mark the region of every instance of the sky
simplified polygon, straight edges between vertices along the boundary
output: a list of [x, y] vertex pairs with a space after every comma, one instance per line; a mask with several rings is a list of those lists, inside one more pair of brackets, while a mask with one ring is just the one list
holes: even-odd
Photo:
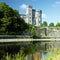
[[42, 10], [42, 21], [47, 21], [48, 24], [52, 22], [55, 24], [58, 22], [60, 22], [60, 0], [0, 0], [0, 2], [6, 2], [6, 4], [7, 4], [13, 8], [19, 11], [19, 13], [21, 13], [25, 14], [26, 10], [26, 6], [29, 5], [31, 5], [33, 8], [34, 9]]

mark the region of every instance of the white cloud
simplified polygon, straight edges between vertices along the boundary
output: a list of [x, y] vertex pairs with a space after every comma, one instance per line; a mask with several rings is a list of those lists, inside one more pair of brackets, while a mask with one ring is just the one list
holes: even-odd
[[42, 14], [42, 19], [46, 19], [47, 17], [47, 15], [43, 13]]
[[53, 7], [57, 7], [60, 6], [60, 1], [58, 1], [54, 2], [55, 3], [51, 6]]
[[20, 13], [24, 14], [26, 11], [27, 5], [25, 4], [21, 4], [19, 7], [19, 13]]
[[22, 4], [21, 6], [20, 4], [20, 8], [25, 9], [26, 9], [27, 5], [26, 4]]

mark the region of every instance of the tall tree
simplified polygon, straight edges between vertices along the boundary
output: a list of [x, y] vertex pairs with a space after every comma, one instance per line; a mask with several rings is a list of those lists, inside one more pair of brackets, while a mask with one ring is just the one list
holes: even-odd
[[60, 27], [60, 23], [59, 21], [56, 25], [56, 27]]
[[47, 27], [48, 25], [46, 21], [45, 20], [42, 24], [42, 27]]
[[54, 23], [52, 21], [49, 25], [49, 27], [54, 27]]
[[24, 20], [20, 17], [20, 15], [18, 11], [13, 9], [4, 2], [0, 2], [0, 24], [1, 22], [0, 27], [0, 34], [22, 34], [23, 31], [28, 28], [28, 27]]

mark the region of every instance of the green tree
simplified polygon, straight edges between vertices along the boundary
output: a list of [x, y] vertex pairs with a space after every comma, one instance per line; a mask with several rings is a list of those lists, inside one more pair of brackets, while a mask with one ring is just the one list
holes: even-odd
[[49, 26], [50, 27], [54, 27], [54, 23], [50, 23]]
[[0, 9], [1, 15], [2, 17], [0, 18], [7, 17], [13, 17], [14, 15], [14, 10], [10, 7], [4, 2], [0, 2]]
[[42, 24], [42, 27], [44, 27], [48, 26], [47, 22], [45, 20]]
[[56, 25], [56, 27], [60, 27], [60, 23], [59, 21]]
[[34, 39], [35, 35], [35, 27], [33, 25], [29, 24], [28, 27], [29, 27], [28, 31], [29, 29], [30, 34]]
[[24, 32], [28, 27], [27, 23], [25, 23], [25, 22], [20, 16], [19, 12], [18, 11], [13, 9], [4, 2], [0, 2], [0, 34], [22, 34], [23, 30]]

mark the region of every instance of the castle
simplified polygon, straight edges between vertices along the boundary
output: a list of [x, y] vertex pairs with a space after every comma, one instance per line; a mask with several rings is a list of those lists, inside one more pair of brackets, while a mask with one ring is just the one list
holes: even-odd
[[28, 5], [26, 9], [26, 14], [21, 14], [21, 18], [23, 18], [24, 19], [26, 23], [31, 24], [35, 26], [41, 26], [42, 22], [42, 10], [40, 10], [32, 9], [32, 6]]

